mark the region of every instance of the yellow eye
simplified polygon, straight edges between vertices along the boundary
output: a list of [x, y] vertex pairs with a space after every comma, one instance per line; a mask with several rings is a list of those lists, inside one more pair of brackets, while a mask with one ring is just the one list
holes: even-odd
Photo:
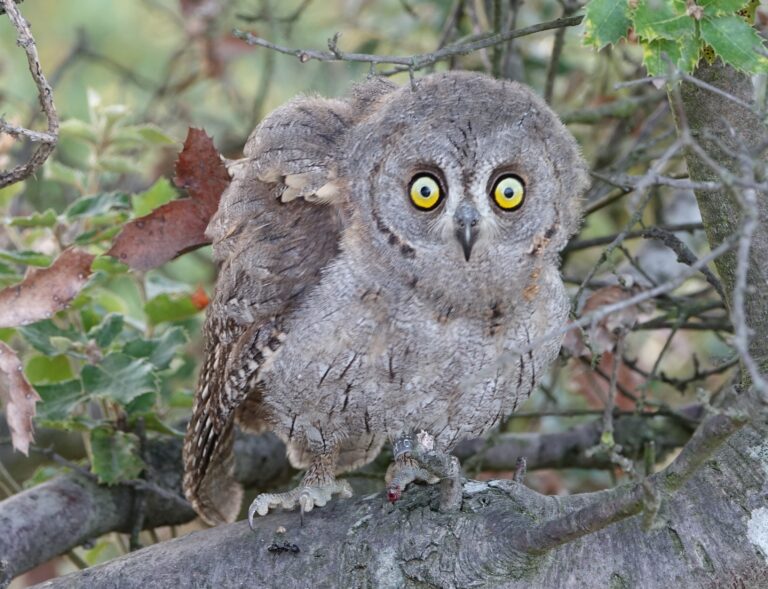
[[411, 182], [409, 192], [411, 201], [417, 208], [427, 211], [434, 209], [442, 200], [442, 195], [439, 184], [435, 177], [429, 174], [421, 174], [414, 177]]
[[508, 211], [515, 210], [521, 206], [524, 200], [525, 192], [525, 187], [522, 179], [515, 175], [508, 174], [500, 177], [496, 182], [493, 188], [491, 196], [496, 204], [502, 209]]

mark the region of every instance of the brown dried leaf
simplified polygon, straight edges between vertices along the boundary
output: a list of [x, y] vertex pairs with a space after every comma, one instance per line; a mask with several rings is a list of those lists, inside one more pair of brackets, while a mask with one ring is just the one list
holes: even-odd
[[205, 235], [205, 230], [212, 215], [216, 212], [221, 195], [230, 182], [230, 176], [211, 139], [201, 129], [190, 129], [176, 165], [175, 185], [187, 190], [189, 197], [176, 200], [159, 207], [149, 214], [128, 223], [117, 237], [108, 253], [134, 269], [146, 270], [159, 266], [185, 252], [205, 245], [211, 241]]
[[21, 362], [15, 352], [0, 340], [0, 373], [5, 377], [0, 380], [0, 400], [5, 407], [6, 417], [10, 429], [13, 448], [28, 456], [29, 445], [33, 440], [33, 424], [32, 419], [36, 413], [35, 404], [41, 400], [38, 394], [32, 387], [24, 375]]
[[91, 266], [94, 256], [76, 248], [70, 248], [61, 253], [49, 268], [30, 270], [22, 282], [8, 287], [0, 291], [0, 327], [12, 327], [24, 325], [50, 317], [55, 313], [65, 308], [80, 291], [91, 275]]

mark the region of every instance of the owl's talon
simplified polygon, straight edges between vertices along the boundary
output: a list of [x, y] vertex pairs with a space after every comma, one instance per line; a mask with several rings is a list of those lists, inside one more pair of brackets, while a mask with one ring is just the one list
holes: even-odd
[[302, 485], [290, 491], [276, 494], [264, 493], [257, 496], [249, 507], [248, 516], [249, 523], [252, 529], [255, 514], [262, 516], [267, 515], [270, 509], [281, 507], [287, 510], [293, 509], [298, 505], [302, 513], [310, 512], [316, 507], [323, 507], [329, 502], [334, 494], [342, 498], [350, 498], [353, 494], [349, 481], [343, 480], [333, 480], [325, 484]]

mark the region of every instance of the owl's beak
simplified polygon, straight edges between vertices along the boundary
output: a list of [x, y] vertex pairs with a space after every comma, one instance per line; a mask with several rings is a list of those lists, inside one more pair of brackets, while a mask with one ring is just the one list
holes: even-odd
[[480, 216], [476, 208], [467, 202], [463, 202], [458, 206], [454, 215], [455, 235], [461, 245], [464, 255], [466, 261], [469, 261], [472, 249], [479, 235], [479, 224]]

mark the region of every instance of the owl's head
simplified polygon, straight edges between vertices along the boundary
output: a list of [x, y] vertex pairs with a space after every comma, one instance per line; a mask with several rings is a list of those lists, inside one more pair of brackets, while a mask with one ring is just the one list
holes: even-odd
[[341, 247], [354, 262], [353, 267], [376, 273], [375, 279], [419, 285], [420, 290], [451, 305], [514, 299], [516, 290], [522, 290], [546, 268], [556, 268], [559, 252], [578, 227], [580, 218], [580, 198], [587, 185], [587, 172], [575, 141], [550, 108], [526, 86], [474, 73], [452, 72], [419, 77], [413, 84], [398, 86], [378, 77], [359, 85], [344, 99], [300, 97], [271, 113], [253, 133], [245, 150], [249, 166], [242, 166], [209, 230], [221, 252], [245, 222], [265, 227], [267, 210], [283, 223], [296, 216], [316, 242], [336, 238], [336, 230], [326, 214], [300, 200], [330, 204], [341, 212], [344, 227]]
[[371, 261], [434, 283], [434, 287], [459, 279], [485, 290], [506, 289], [541, 260], [556, 264], [557, 255], [580, 224], [580, 198], [587, 185], [586, 167], [575, 141], [550, 108], [528, 88], [516, 83], [467, 72], [452, 72], [419, 78], [413, 86], [397, 87], [373, 100], [366, 96], [365, 86], [357, 90], [366, 102], [368, 113], [348, 131], [339, 175], [344, 181], [354, 246]]

